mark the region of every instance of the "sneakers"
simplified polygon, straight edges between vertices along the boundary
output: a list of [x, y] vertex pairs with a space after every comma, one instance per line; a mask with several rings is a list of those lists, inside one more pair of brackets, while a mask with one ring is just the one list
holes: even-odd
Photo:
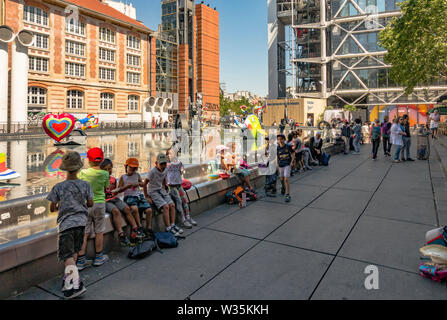
[[172, 228], [177, 232], [180, 234], [182, 234], [184, 231], [176, 225], [175, 224]]
[[411, 158], [408, 158], [407, 161], [414, 162], [415, 160]]
[[191, 218], [192, 217], [190, 217], [185, 220], [189, 221], [193, 226], [197, 226], [197, 225], [196, 221]]
[[182, 226], [187, 229], [191, 229], [193, 227], [191, 223], [187, 220], [186, 219], [182, 222]]
[[106, 255], [102, 254], [98, 256], [94, 259], [94, 260], [92, 265], [96, 267], [100, 266], [109, 261], [109, 257]]
[[131, 244], [129, 240], [123, 232], [123, 235], [121, 236], [119, 236], [119, 240], [121, 248], [122, 247], [127, 247], [131, 245], [129, 244]]
[[290, 195], [286, 195], [285, 198], [285, 202], [290, 202], [291, 200], [291, 199]]
[[84, 258], [82, 259], [78, 259], [76, 263], [76, 265], [79, 271], [81, 271], [91, 266], [93, 261], [90, 259]]
[[176, 237], [180, 236], [180, 232], [179, 234], [173, 227], [170, 227], [166, 229], [166, 232], [170, 232], [171, 233]]
[[[73, 287], [74, 288], [67, 290], [62, 290], [64, 297], [64, 299], [68, 300], [71, 299], [75, 298], [81, 295], [85, 292], [86, 292], [86, 289], [82, 281], [80, 281], [78, 290]], [[63, 288], [65, 285], [65, 281], [63, 281]]]

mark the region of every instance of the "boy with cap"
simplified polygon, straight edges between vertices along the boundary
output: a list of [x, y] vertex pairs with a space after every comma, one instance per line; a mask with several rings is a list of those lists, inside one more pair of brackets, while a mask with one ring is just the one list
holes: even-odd
[[[144, 186], [143, 180], [138, 172], [139, 162], [137, 158], [130, 158], [126, 160], [125, 169], [125, 174], [122, 175], [119, 181], [119, 188], [123, 188], [124, 192], [124, 202], [130, 207], [138, 226], [137, 230], [146, 235], [146, 238], [152, 236], [152, 212], [151, 205], [149, 204], [140, 188]], [[146, 214], [146, 231], [142, 227], [139, 216], [141, 210]]]
[[278, 144], [277, 149], [277, 155], [279, 175], [282, 186], [281, 190], [281, 194], [285, 195], [285, 202], [291, 202], [290, 191], [290, 186], [289, 179], [291, 175], [291, 169], [295, 163], [295, 153], [291, 146], [286, 143], [286, 138], [284, 134], [278, 134], [277, 137]]
[[65, 267], [62, 290], [63, 294], [66, 299], [71, 299], [83, 294], [86, 290], [79, 276], [78, 268], [76, 266], [77, 252], [80, 251], [83, 244], [85, 228], [88, 220], [88, 207], [93, 207], [93, 193], [90, 185], [86, 182], [78, 179], [77, 175], [79, 170], [84, 166], [80, 156], [78, 152], [69, 152], [63, 156], [60, 169], [67, 172], [66, 180], [55, 185], [47, 197], [47, 200], [51, 201], [50, 207], [50, 211], [54, 212], [58, 211], [57, 224], [58, 222], [58, 257], [59, 261], [64, 261]]
[[105, 215], [106, 209], [105, 188], [107, 188], [109, 184], [109, 173], [106, 171], [101, 169], [100, 166], [104, 159], [103, 151], [99, 148], [93, 148], [88, 151], [87, 156], [91, 168], [82, 170], [79, 175], [79, 179], [83, 180], [89, 183], [93, 191], [94, 197], [94, 203], [93, 207], [89, 209], [88, 220], [85, 230], [84, 243], [78, 257], [77, 264], [79, 270], [82, 270], [89, 266], [90, 260], [88, 262], [85, 256], [88, 238], [92, 229], [92, 224], [93, 224], [95, 235], [95, 249], [96, 255], [93, 261], [93, 266], [100, 266], [108, 261], [108, 256], [103, 254], [103, 234], [105, 230]]
[[157, 157], [156, 166], [149, 171], [148, 176], [144, 183], [144, 194], [148, 200], [153, 202], [157, 208], [159, 210], [163, 212], [163, 218], [166, 228], [166, 232], [170, 232], [177, 236], [179, 236], [184, 231], [175, 225], [175, 204], [169, 195], [166, 190], [166, 183], [168, 158], [165, 153], [160, 153]]

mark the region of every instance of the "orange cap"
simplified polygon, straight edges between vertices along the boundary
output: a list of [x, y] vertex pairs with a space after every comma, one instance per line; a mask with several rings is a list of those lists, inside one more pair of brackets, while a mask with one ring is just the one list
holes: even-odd
[[138, 159], [134, 158], [130, 158], [126, 160], [126, 165], [132, 167], [137, 168], [139, 167], [139, 163]]

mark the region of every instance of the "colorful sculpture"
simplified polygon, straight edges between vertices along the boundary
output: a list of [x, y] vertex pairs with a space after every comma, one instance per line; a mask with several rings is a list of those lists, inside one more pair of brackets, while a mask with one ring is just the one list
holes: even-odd
[[62, 114], [58, 115], [53, 114], [49, 114], [45, 116], [42, 123], [44, 130], [49, 137], [59, 142], [70, 134], [74, 128], [76, 120], [72, 115], [67, 113]]
[[99, 118], [94, 116], [93, 114], [89, 114], [85, 117], [87, 118], [80, 119], [76, 118], [76, 122], [79, 122], [81, 125], [78, 129], [84, 130], [91, 129], [95, 128], [99, 126]]
[[65, 173], [59, 168], [62, 162], [62, 157], [63, 157], [65, 153], [61, 150], [57, 150], [51, 154], [45, 159], [44, 166], [44, 175], [47, 177], [51, 178], [59, 176], [64, 177]]
[[0, 153], [0, 181], [5, 181], [15, 179], [20, 177], [20, 174], [10, 169], [6, 166], [6, 156], [4, 153]]

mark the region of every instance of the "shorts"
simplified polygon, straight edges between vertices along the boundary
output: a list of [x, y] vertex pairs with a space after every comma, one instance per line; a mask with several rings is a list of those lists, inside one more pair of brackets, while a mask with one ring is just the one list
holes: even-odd
[[134, 206], [138, 207], [139, 211], [143, 210], [144, 211], [151, 208], [150, 204], [148, 202], [142, 193], [138, 196], [128, 196], [124, 197], [124, 202], [129, 206]]
[[172, 204], [174, 203], [171, 197], [170, 196], [165, 190], [161, 189], [162, 190], [153, 191], [148, 194], [159, 211], [163, 206]]
[[248, 176], [249, 176], [250, 172], [246, 169], [242, 168], [238, 168], [237, 170], [236, 168], [236, 175], [242, 178], [244, 178]]
[[61, 262], [73, 257], [77, 253], [81, 250], [83, 244], [85, 232], [85, 227], [76, 227], [65, 230], [58, 234], [58, 260]]
[[430, 129], [433, 130], [438, 129], [438, 123], [433, 123], [433, 121], [430, 125]]
[[285, 167], [280, 167], [279, 170], [279, 177], [282, 178], [290, 178], [291, 174], [291, 166], [289, 165]]
[[119, 211], [123, 213], [125, 208], [129, 206], [122, 200], [118, 198], [114, 198], [116, 199], [112, 199], [106, 202], [106, 213], [112, 214], [112, 212], [115, 208], [119, 210]]
[[104, 203], [95, 203], [93, 207], [89, 208], [88, 219], [87, 226], [86, 224], [85, 230], [85, 234], [89, 235], [91, 233], [92, 227], [92, 223], [93, 225], [93, 230], [95, 234], [101, 233], [105, 232], [105, 220], [106, 204]]

